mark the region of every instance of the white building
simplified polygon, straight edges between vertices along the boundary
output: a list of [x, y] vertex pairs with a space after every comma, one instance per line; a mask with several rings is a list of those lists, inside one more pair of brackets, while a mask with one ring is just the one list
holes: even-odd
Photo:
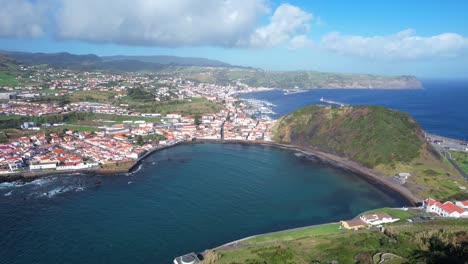
[[426, 210], [426, 212], [430, 212], [435, 213], [443, 217], [464, 218], [468, 218], [468, 211], [456, 205], [449, 201], [448, 201], [444, 203], [443, 204], [434, 200], [434, 199], [429, 198], [423, 201], [423, 206]]
[[373, 214], [369, 214], [361, 215], [360, 218], [362, 220], [369, 225], [378, 225], [387, 223], [391, 223], [401, 220], [398, 218], [393, 218], [389, 215], [386, 213], [377, 213]]
[[41, 163], [37, 164], [31, 164], [29, 167], [31, 171], [34, 170], [51, 169], [55, 169], [57, 168], [57, 164], [55, 163]]

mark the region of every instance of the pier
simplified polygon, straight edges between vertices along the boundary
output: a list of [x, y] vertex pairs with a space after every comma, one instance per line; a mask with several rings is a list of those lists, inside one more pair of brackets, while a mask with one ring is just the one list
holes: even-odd
[[322, 102], [330, 104], [339, 105], [341, 107], [346, 106], [348, 105], [340, 102], [329, 100], [327, 100], [322, 97], [320, 99], [320, 102]]

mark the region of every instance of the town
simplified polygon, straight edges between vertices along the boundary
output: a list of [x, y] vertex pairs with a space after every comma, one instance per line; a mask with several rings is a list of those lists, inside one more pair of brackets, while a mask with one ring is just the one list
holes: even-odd
[[[43, 171], [62, 171], [96, 169], [120, 170], [124, 168], [129, 168], [147, 153], [182, 142], [191, 142], [195, 140], [254, 141], [272, 141], [271, 129], [275, 121], [266, 114], [273, 112], [262, 105], [238, 98], [238, 94], [268, 90], [268, 88], [250, 87], [241, 83], [223, 86], [207, 83], [197, 83], [172, 76], [154, 76], [150, 74], [117, 74], [49, 69], [39, 71], [29, 66], [21, 66], [22, 71], [31, 73], [28, 79], [32, 85], [21, 87], [3, 87], [0, 96], [1, 103], [0, 114], [3, 129], [16, 129], [21, 131], [8, 136], [4, 133], [0, 147], [0, 174]], [[160, 112], [155, 112], [152, 108], [165, 103]], [[178, 109], [171, 108], [173, 104], [178, 104]]]

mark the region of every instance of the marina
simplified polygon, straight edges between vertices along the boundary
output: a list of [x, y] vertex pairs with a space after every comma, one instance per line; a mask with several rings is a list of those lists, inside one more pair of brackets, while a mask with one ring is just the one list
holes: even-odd
[[267, 119], [276, 114], [273, 110], [273, 108], [277, 106], [275, 105], [270, 102], [264, 100], [250, 99], [242, 99], [242, 102], [246, 104], [247, 106], [244, 110], [244, 112], [250, 115], [254, 115], [258, 117], [267, 118]]

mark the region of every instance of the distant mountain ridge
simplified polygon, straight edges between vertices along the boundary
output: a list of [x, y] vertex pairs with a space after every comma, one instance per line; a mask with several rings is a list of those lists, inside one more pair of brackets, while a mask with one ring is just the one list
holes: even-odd
[[180, 77], [199, 82], [213, 83], [222, 85], [233, 84], [240, 82], [255, 87], [270, 87], [291, 89], [296, 87], [308, 89], [322, 88], [337, 89], [417, 89], [422, 88], [422, 84], [416, 77], [407, 75], [399, 76], [389, 76], [364, 74], [330, 73], [315, 71], [268, 71], [249, 67], [237, 66], [220, 61], [203, 58], [168, 56], [163, 55], [153, 56], [106, 56], [100, 57], [94, 54], [78, 55], [65, 52], [57, 53], [39, 53], [0, 51], [0, 55], [8, 57], [19, 64], [32, 65], [39, 65], [46, 64], [52, 67], [84, 71], [90, 71], [99, 70], [117, 72], [142, 72], [147, 71]]
[[145, 56], [129, 56], [120, 55], [116, 56], [106, 56], [102, 57], [105, 61], [126, 60], [132, 60], [150, 63], [154, 63], [166, 65], [174, 65], [195, 66], [201, 66], [224, 67], [232, 67], [232, 65], [221, 61], [203, 58], [191, 57], [184, 57], [163, 55]]
[[[169, 56], [162, 55], [148, 56], [125, 56], [121, 55], [115, 56], [99, 56], [92, 54], [82, 55], [78, 55], [65, 52], [57, 53], [36, 53], [22, 52], [0, 51], [0, 53], [8, 56], [21, 63], [32, 65], [47, 64], [58, 67], [67, 68], [88, 68], [118, 70], [132, 71], [149, 70], [158, 70], [168, 65], [175, 66], [194, 66], [217, 67], [234, 67], [224, 62], [204, 58]], [[131, 64], [124, 67], [124, 63]]]

